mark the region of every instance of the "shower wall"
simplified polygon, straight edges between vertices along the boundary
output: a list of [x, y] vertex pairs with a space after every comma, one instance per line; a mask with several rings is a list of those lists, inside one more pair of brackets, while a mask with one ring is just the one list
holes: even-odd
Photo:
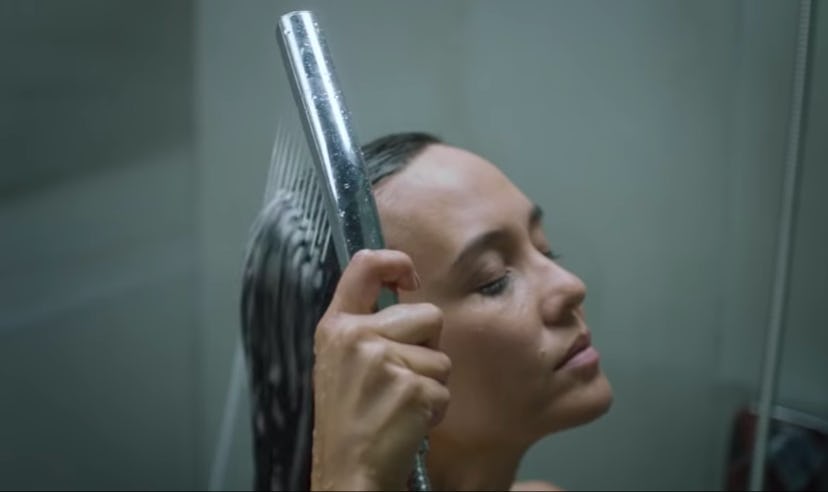
[[0, 489], [192, 489], [196, 483], [196, 398], [196, 276], [196, 168], [193, 159], [193, 6], [191, 2], [145, 2], [1, 0], [0, 15]]
[[[594, 424], [547, 438], [528, 453], [519, 476], [548, 479], [568, 489], [721, 489], [732, 415], [755, 396], [767, 319], [788, 121], [797, 13], [796, 1], [625, 1], [226, 1], [164, 2], [85, 0], [7, 0], [0, 2], [0, 404], [0, 488], [204, 488], [207, 484], [226, 396], [238, 328], [239, 277], [248, 227], [260, 204], [276, 123], [296, 117], [273, 36], [276, 16], [292, 9], [314, 9], [326, 32], [358, 133], [364, 140], [395, 130], [425, 129], [492, 159], [545, 210], [549, 240], [588, 285], [587, 314], [617, 398], [611, 412]], [[828, 418], [826, 315], [821, 308], [828, 277], [822, 246], [828, 238], [826, 148], [828, 61], [826, 8], [817, 9], [811, 84], [779, 403]], [[236, 418], [225, 488], [248, 489], [252, 471], [246, 400]]]

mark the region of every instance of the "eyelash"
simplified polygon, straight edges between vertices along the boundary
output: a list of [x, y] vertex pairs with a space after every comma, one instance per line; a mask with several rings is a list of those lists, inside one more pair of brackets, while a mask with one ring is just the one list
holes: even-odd
[[558, 254], [551, 250], [547, 251], [541, 253], [551, 260], [555, 261], [563, 257], [561, 256], [563, 255]]
[[[493, 297], [502, 294], [506, 289], [508, 287], [511, 280], [511, 275], [508, 270], [506, 274], [493, 281], [486, 284], [478, 288], [478, 292], [482, 295], [489, 297]], [[542, 254], [553, 261], [560, 259], [561, 255], [551, 251], [542, 252]]]
[[479, 294], [489, 297], [494, 297], [503, 293], [509, 285], [510, 280], [510, 273], [508, 270], [506, 274], [491, 282], [482, 286], [478, 290]]

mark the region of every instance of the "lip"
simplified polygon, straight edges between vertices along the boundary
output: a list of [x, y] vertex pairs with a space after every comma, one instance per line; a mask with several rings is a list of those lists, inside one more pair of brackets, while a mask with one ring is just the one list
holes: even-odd
[[587, 331], [581, 333], [572, 344], [564, 357], [555, 368], [556, 370], [587, 365], [593, 365], [597, 363], [599, 359], [598, 351], [591, 345], [591, 334]]

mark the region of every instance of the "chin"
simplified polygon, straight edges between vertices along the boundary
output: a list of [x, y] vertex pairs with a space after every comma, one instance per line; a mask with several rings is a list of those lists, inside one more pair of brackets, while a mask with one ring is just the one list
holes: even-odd
[[613, 402], [613, 394], [611, 386], [603, 371], [596, 379], [594, 383], [594, 387], [590, 389], [590, 394], [584, 403], [583, 414], [584, 419], [581, 424], [590, 422], [594, 420], [608, 412]]
[[546, 434], [548, 434], [589, 423], [607, 413], [613, 403], [613, 393], [610, 383], [604, 374], [601, 372], [586, 385], [573, 389], [553, 402], [546, 413]]

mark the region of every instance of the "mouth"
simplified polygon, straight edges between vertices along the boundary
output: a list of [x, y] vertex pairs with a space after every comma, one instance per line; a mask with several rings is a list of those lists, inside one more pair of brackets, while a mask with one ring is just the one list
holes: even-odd
[[554, 369], [556, 370], [571, 367], [595, 364], [598, 360], [598, 353], [591, 344], [591, 334], [587, 331], [580, 333], [571, 346], [563, 358]]

